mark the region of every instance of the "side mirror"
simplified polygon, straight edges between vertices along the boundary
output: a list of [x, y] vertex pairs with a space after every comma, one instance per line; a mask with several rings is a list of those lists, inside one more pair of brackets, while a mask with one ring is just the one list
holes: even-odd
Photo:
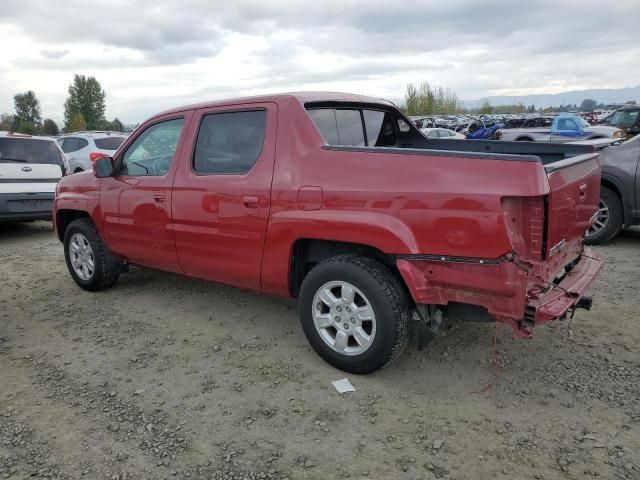
[[93, 168], [95, 177], [100, 178], [104, 178], [112, 176], [114, 172], [114, 161], [112, 157], [102, 157], [95, 160]]

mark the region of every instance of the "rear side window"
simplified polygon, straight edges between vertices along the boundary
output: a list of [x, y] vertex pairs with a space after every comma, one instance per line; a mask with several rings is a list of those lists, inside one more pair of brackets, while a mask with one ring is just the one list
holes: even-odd
[[309, 114], [321, 134], [329, 145], [340, 145], [336, 118], [334, 109], [313, 109], [308, 111]]
[[320, 108], [307, 110], [310, 116], [327, 143], [331, 145], [356, 146], [391, 146], [396, 144], [396, 136], [392, 118], [388, 112], [364, 109], [345, 109]]
[[262, 151], [266, 127], [266, 110], [255, 110], [254, 111], [232, 112], [209, 114], [204, 116], [199, 128], [193, 161], [193, 171], [202, 174], [242, 174], [248, 172], [257, 161]]
[[68, 153], [74, 152], [82, 149], [88, 145], [88, 141], [85, 139], [77, 137], [68, 137], [63, 140], [62, 147], [63, 152]]
[[335, 113], [340, 145], [361, 146], [365, 146], [365, 141], [362, 120], [360, 114], [360, 110], [336, 110]]
[[116, 150], [122, 144], [126, 137], [106, 137], [104, 138], [94, 139], [94, 142], [97, 148], [105, 150]]
[[56, 145], [53, 141], [41, 140], [22, 138], [12, 138], [2, 137], [0, 140], [0, 162], [5, 163], [12, 162], [29, 163], [52, 164], [63, 166], [61, 155]]
[[387, 112], [372, 110], [363, 110], [363, 114], [366, 130], [368, 145], [373, 146], [394, 146], [397, 142], [393, 121], [391, 115]]

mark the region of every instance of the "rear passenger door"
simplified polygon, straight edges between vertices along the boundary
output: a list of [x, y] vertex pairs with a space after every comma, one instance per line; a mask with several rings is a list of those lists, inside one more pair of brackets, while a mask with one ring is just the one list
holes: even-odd
[[73, 173], [79, 170], [85, 170], [91, 167], [90, 163], [82, 154], [82, 150], [88, 145], [88, 141], [86, 139], [79, 137], [66, 137], [62, 139], [61, 147], [63, 151], [67, 156], [70, 165], [71, 173]]
[[271, 184], [273, 173], [277, 124], [277, 106], [272, 103], [257, 103], [197, 110], [188, 133], [190, 149], [186, 149], [173, 185], [172, 220], [179, 263], [186, 274], [250, 288], [260, 288], [260, 274], [263, 246], [269, 217]]

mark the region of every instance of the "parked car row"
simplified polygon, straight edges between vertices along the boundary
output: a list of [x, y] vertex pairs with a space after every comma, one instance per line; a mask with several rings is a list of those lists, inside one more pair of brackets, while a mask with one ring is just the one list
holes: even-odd
[[422, 130], [437, 128], [450, 130], [464, 135], [468, 138], [525, 141], [549, 141], [548, 135], [552, 130], [564, 132], [555, 136], [550, 141], [571, 141], [592, 138], [623, 138], [624, 134], [619, 127], [611, 126], [592, 125], [579, 115], [570, 114], [556, 115], [522, 114], [505, 114], [503, 115], [464, 115], [418, 116], [410, 117], [416, 126]]
[[593, 126], [579, 116], [571, 115], [560, 115], [555, 117], [549, 127], [513, 128], [502, 128], [496, 131], [496, 139], [500, 140], [515, 141], [530, 141], [559, 143], [604, 138], [614, 138], [621, 139], [624, 135], [621, 129], [615, 127], [604, 125], [599, 125]]
[[71, 173], [76, 173], [87, 170], [91, 170], [95, 161], [100, 158], [113, 155], [117, 149], [125, 139], [126, 135], [121, 132], [99, 131], [81, 131], [60, 136], [57, 140], [63, 151], [67, 156]]

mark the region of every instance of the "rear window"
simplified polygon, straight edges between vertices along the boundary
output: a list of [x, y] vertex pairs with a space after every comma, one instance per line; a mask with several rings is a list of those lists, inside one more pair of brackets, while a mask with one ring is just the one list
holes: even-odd
[[105, 138], [94, 139], [95, 144], [97, 148], [105, 150], [116, 150], [122, 144], [126, 137], [103, 137]]
[[354, 146], [391, 146], [396, 144], [396, 134], [393, 124], [393, 120], [389, 112], [365, 109], [350, 109], [316, 108], [307, 111], [327, 143], [331, 145]]
[[63, 166], [61, 154], [54, 142], [46, 140], [0, 137], [0, 162], [14, 162], [29, 163], [52, 164]]

